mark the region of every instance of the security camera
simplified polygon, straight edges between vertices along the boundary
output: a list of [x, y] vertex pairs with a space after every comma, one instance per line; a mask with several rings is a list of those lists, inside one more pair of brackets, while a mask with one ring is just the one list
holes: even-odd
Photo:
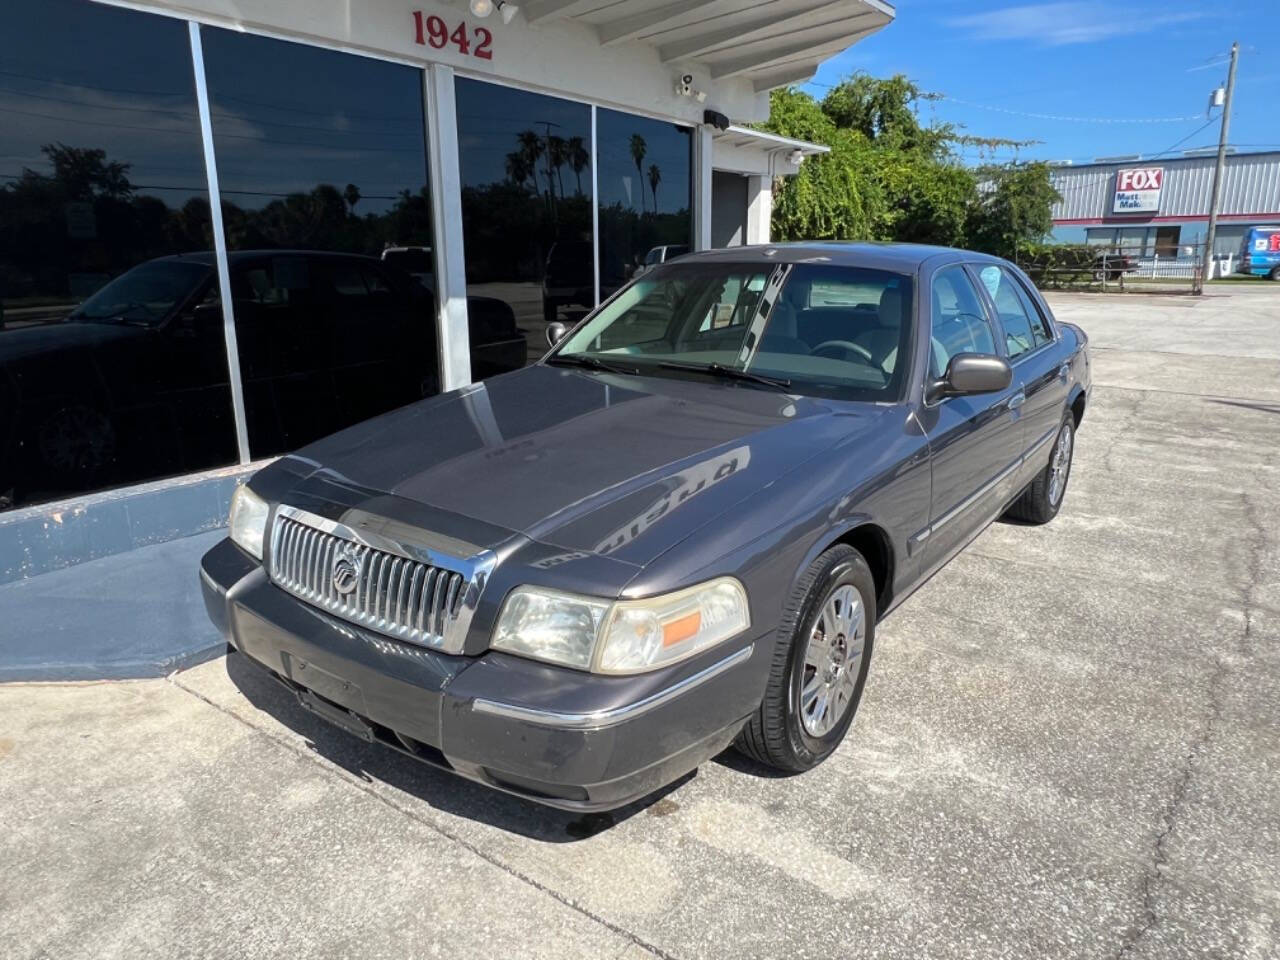
[[680, 96], [691, 96], [693, 92], [693, 75], [687, 73], [680, 76], [676, 84], [676, 94]]

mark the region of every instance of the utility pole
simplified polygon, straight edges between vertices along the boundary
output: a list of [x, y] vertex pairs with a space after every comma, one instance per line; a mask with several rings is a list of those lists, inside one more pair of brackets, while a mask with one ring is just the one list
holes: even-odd
[[1238, 54], [1238, 43], [1233, 43], [1230, 56], [1230, 62], [1221, 123], [1218, 150], [1211, 195], [1208, 227], [1202, 264], [1201, 291], [1212, 275], [1213, 254], [1224, 170]]

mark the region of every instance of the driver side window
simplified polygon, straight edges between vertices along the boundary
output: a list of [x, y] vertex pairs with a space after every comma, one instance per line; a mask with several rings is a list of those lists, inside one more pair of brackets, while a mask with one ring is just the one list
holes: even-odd
[[966, 271], [958, 265], [941, 269], [933, 278], [931, 299], [930, 370], [932, 377], [941, 377], [952, 357], [960, 353], [992, 354], [996, 352], [993, 330], [984, 310], [979, 295]]

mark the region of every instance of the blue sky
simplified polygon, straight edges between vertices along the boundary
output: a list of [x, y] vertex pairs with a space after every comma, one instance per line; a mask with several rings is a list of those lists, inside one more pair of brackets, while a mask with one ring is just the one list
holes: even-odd
[[[1086, 161], [1098, 156], [1139, 153], [1154, 155], [1185, 139], [1174, 151], [1217, 144], [1219, 110], [1206, 127], [1208, 93], [1226, 80], [1226, 57], [1233, 39], [1242, 43], [1229, 139], [1243, 150], [1280, 148], [1280, 4], [1275, 0], [1225, 0], [1215, 3], [1180, 0], [1056, 0], [1037, 4], [1004, 0], [901, 0], [894, 23], [823, 64], [807, 89], [818, 97], [850, 72], [861, 70], [880, 76], [903, 72], [923, 88], [950, 98], [921, 105], [921, 116], [960, 124], [970, 134], [1044, 141], [1018, 152], [1021, 159]], [[965, 160], [979, 161], [977, 150], [965, 149]]]

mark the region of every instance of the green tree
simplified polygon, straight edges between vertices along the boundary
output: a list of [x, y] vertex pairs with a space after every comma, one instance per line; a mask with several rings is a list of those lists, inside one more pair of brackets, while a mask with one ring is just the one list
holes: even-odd
[[1040, 162], [985, 167], [980, 170], [981, 181], [976, 202], [971, 212], [969, 227], [969, 240], [971, 244], [985, 251], [1009, 258], [1015, 257], [1019, 251], [1044, 239], [1053, 227], [1051, 207], [1061, 197], [1052, 185], [1049, 164]]
[[1047, 233], [1053, 199], [1046, 172], [1029, 173], [1030, 165], [992, 164], [976, 170], [963, 165], [955, 147], [978, 144], [987, 152], [1027, 145], [1025, 141], [969, 137], [948, 123], [921, 124], [918, 108], [938, 95], [924, 92], [902, 74], [885, 79], [857, 73], [830, 90], [821, 102], [795, 88], [773, 91], [768, 131], [830, 145], [831, 153], [806, 159], [798, 175], [775, 183], [773, 234], [779, 239], [878, 239], [977, 247], [995, 252], [1010, 250], [1020, 241], [1038, 239]]
[[875, 178], [866, 175], [866, 167], [871, 161], [871, 145], [862, 134], [838, 127], [811, 96], [792, 87], [774, 91], [771, 96], [771, 114], [765, 129], [784, 135], [831, 146], [830, 154], [807, 159], [796, 176], [775, 182], [772, 230], [777, 239], [834, 239], [863, 240], [876, 238], [878, 225], [886, 213], [883, 193]]

